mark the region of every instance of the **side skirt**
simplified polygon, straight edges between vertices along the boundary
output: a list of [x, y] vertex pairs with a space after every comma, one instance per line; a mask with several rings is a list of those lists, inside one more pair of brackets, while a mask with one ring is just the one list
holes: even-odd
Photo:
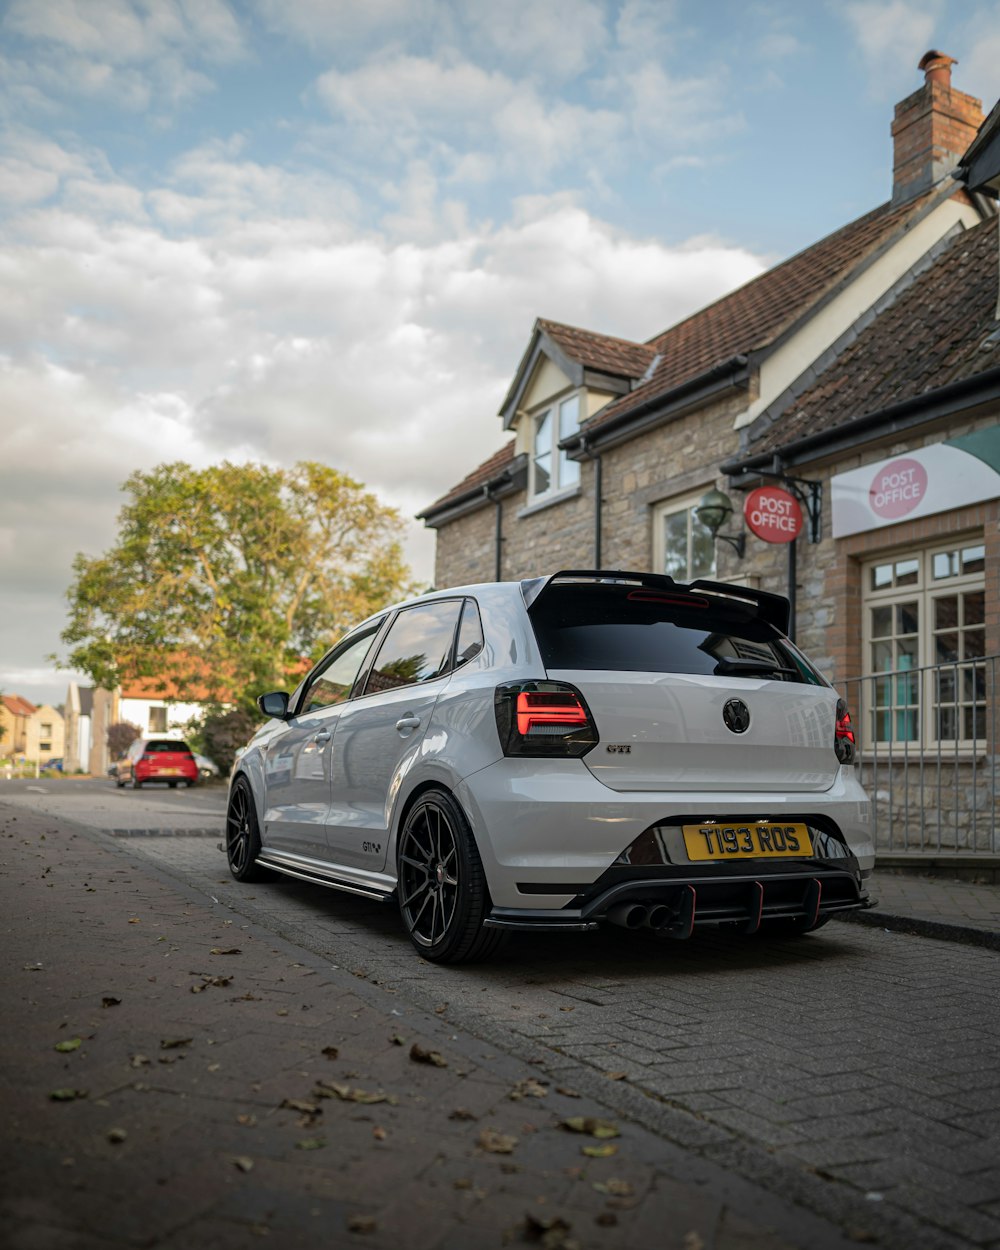
[[293, 865], [264, 853], [257, 857], [257, 865], [293, 878], [334, 889], [379, 902], [387, 902], [394, 897], [395, 892], [394, 888], [383, 888], [372, 885], [364, 885], [338, 877], [331, 873], [297, 864]]

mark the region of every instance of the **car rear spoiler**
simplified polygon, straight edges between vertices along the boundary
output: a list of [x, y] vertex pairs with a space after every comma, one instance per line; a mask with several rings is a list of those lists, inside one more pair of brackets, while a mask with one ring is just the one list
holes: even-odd
[[783, 635], [787, 635], [790, 619], [790, 604], [786, 597], [772, 593], [742, 586], [699, 579], [689, 583], [679, 583], [668, 575], [618, 570], [562, 570], [545, 577], [521, 580], [521, 588], [525, 606], [529, 609], [555, 586], [575, 583], [616, 584], [650, 590], [667, 591], [679, 594], [695, 593], [712, 597], [723, 607], [743, 610], [769, 623]]

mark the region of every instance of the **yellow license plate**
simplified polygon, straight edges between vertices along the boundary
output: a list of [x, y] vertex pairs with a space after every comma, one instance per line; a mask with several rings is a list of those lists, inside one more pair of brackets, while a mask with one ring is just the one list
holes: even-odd
[[812, 853], [811, 839], [805, 824], [754, 823], [746, 825], [726, 824], [684, 825], [682, 830], [689, 859], [695, 861], [769, 857], [809, 857]]

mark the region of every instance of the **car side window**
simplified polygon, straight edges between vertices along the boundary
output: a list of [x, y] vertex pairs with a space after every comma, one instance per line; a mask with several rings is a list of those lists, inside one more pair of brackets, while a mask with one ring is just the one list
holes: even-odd
[[483, 649], [484, 641], [481, 619], [477, 603], [471, 599], [465, 599], [456, 649], [455, 667], [460, 666], [477, 656]]
[[429, 603], [402, 610], [397, 616], [380, 648], [365, 687], [365, 694], [377, 693], [407, 685], [421, 683], [443, 675], [449, 670], [455, 633], [462, 601], [457, 599]]
[[347, 640], [333, 652], [320, 670], [311, 680], [298, 709], [298, 715], [319, 709], [331, 707], [347, 701], [361, 667], [380, 625], [381, 621], [360, 635]]

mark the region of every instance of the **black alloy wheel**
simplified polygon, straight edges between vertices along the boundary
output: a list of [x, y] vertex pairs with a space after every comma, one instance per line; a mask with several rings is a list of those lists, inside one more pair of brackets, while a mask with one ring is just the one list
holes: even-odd
[[231, 874], [237, 880], [243, 882], [259, 882], [273, 879], [273, 874], [255, 863], [261, 850], [261, 843], [255, 807], [248, 782], [242, 776], [235, 781], [230, 795], [226, 820], [226, 842], [227, 858]]
[[437, 790], [424, 793], [409, 811], [399, 836], [397, 857], [399, 906], [405, 927], [414, 945], [423, 957], [433, 962], [456, 963], [485, 959], [496, 951], [506, 935], [501, 931], [482, 927], [491, 907], [484, 871], [472, 834], [462, 810], [451, 795]]

